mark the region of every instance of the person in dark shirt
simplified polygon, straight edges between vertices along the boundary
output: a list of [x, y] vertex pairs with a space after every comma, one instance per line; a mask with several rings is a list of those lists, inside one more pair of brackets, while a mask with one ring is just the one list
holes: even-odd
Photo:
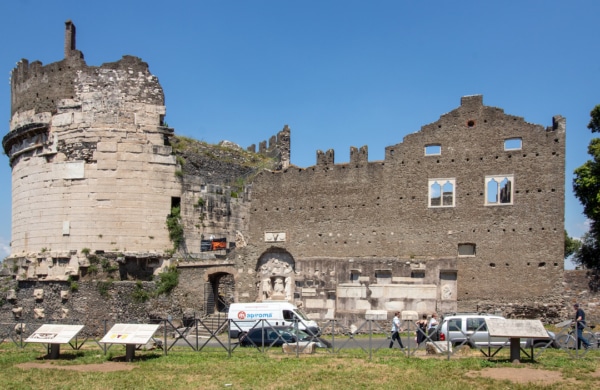
[[574, 308], [576, 312], [575, 317], [575, 321], [577, 332], [577, 339], [578, 349], [581, 349], [581, 344], [583, 343], [585, 349], [589, 349], [590, 345], [589, 341], [583, 337], [583, 330], [586, 326], [585, 318], [585, 314], [584, 310], [580, 308], [579, 304], [575, 303]]

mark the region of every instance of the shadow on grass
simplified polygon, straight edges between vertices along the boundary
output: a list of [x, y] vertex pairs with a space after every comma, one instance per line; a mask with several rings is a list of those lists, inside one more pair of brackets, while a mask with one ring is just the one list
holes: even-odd
[[[136, 356], [130, 361], [129, 362], [146, 361], [152, 361], [152, 360], [161, 358], [164, 355], [160, 354], [148, 354], [146, 355], [142, 355]], [[109, 359], [106, 361], [115, 362], [128, 362], [126, 358], [125, 354], [122, 356], [116, 356]]]
[[78, 352], [73, 352], [61, 353], [57, 359], [52, 359], [50, 354], [47, 354], [40, 357], [37, 357], [36, 360], [44, 361], [53, 360], [68, 360], [68, 361], [77, 359], [82, 357], [85, 356], [84, 352], [80, 351], [76, 351]]

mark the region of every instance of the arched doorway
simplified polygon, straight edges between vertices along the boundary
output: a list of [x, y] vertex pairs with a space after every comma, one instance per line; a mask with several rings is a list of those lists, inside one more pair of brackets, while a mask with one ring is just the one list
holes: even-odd
[[234, 302], [235, 292], [235, 280], [233, 274], [226, 272], [218, 272], [208, 275], [208, 280], [205, 285], [205, 293], [204, 291], [206, 312], [208, 315], [221, 312], [227, 312], [230, 304]]

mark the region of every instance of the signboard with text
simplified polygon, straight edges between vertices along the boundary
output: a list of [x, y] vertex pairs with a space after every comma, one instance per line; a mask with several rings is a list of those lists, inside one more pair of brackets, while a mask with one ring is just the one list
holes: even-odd
[[44, 324], [28, 337], [24, 342], [31, 343], [63, 344], [69, 343], [84, 327], [84, 325], [73, 325], [51, 324]]
[[148, 343], [160, 326], [157, 324], [115, 324], [100, 341], [100, 343], [115, 344], [144, 344]]

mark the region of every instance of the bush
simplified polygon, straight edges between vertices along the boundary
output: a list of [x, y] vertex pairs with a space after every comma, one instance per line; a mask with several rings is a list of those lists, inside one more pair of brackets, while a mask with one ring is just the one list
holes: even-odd
[[162, 294], [169, 294], [178, 284], [179, 271], [174, 266], [170, 266], [164, 271], [158, 275], [159, 279], [156, 294], [158, 296]]
[[173, 244], [173, 248], [175, 251], [180, 248], [184, 241], [184, 231], [182, 223], [180, 217], [181, 212], [180, 207], [172, 207], [171, 212], [167, 217], [166, 223], [169, 233], [169, 237]]
[[99, 281], [97, 284], [98, 292], [99, 290], [100, 295], [104, 297], [108, 297], [109, 295], [109, 290], [112, 285], [112, 281]]
[[150, 297], [150, 295], [143, 288], [143, 284], [139, 281], [138, 281], [132, 294], [132, 297], [135, 302], [139, 303], [143, 303], [147, 301]]
[[92, 275], [96, 275], [98, 272], [99, 271], [97, 266], [95, 265], [90, 265], [87, 270], [88, 273]]
[[79, 287], [78, 283], [76, 282], [72, 276], [69, 276], [67, 280], [70, 284], [69, 286], [71, 291], [73, 292], [78, 291]]

